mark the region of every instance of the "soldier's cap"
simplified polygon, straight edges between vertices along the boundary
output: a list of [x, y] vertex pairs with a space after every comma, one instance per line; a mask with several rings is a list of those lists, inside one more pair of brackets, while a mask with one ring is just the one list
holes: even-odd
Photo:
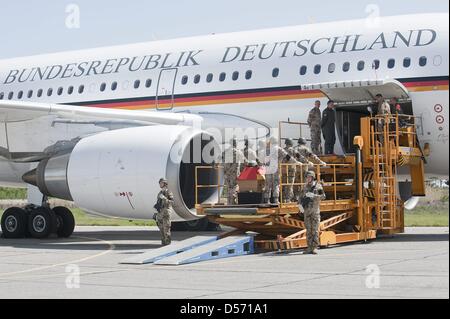
[[293, 146], [293, 140], [289, 138], [285, 140], [285, 144], [288, 146]]
[[306, 172], [305, 176], [308, 177], [313, 177], [315, 180], [316, 176], [316, 175], [314, 171], [309, 171], [307, 172]]
[[167, 179], [163, 178], [162, 177], [159, 181], [159, 183], [163, 183], [167, 184], [168, 183]]
[[299, 138], [298, 143], [300, 145], [306, 145], [307, 143], [306, 139], [302, 138]]
[[327, 105], [329, 105], [336, 102], [332, 101], [334, 100], [329, 100], [327, 103]]

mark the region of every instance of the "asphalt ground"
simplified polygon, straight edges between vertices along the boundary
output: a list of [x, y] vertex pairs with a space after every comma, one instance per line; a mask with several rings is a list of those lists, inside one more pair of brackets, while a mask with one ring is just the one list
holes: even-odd
[[[123, 260], [140, 253], [160, 247], [159, 232], [155, 227], [77, 227], [72, 238], [63, 240], [55, 238], [43, 240], [26, 239], [14, 240], [0, 239], [0, 299], [19, 298], [161, 298], [220, 299], [254, 299], [357, 298], [449, 298], [449, 237], [448, 228], [407, 228], [406, 233], [378, 239], [367, 243], [342, 245], [320, 250], [319, 256], [302, 255], [300, 250], [289, 253], [269, 253], [236, 257], [181, 266], [129, 265], [119, 264]], [[208, 235], [217, 233], [195, 233], [175, 232], [172, 240], [177, 241], [199, 235]]]

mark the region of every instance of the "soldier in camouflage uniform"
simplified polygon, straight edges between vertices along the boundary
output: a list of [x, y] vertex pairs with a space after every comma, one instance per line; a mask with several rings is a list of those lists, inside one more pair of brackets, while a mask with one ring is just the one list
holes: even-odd
[[299, 208], [304, 215], [304, 221], [306, 229], [307, 241], [308, 248], [303, 254], [317, 254], [317, 249], [320, 245], [320, 202], [326, 198], [322, 185], [315, 180], [317, 175], [312, 171], [308, 171], [306, 175], [307, 180], [305, 185], [300, 194]]
[[158, 195], [157, 200], [155, 207], [158, 212], [154, 218], [156, 219], [157, 225], [160, 230], [162, 238], [162, 245], [166, 246], [171, 244], [171, 213], [173, 213], [173, 207], [172, 209], [174, 199], [173, 194], [169, 189], [167, 180], [162, 177], [159, 181], [161, 190]]
[[227, 205], [235, 205], [238, 203], [237, 198], [238, 188], [237, 179], [241, 172], [241, 167], [245, 165], [245, 156], [241, 151], [237, 149], [237, 139], [231, 140], [231, 146], [224, 153], [224, 181], [227, 188]]
[[[257, 152], [253, 149], [253, 144], [252, 146], [247, 138], [245, 141], [245, 147], [243, 153], [245, 158], [245, 162], [247, 163], [251, 163], [256, 162], [256, 163], [259, 167], [261, 164], [260, 160], [259, 160]], [[245, 167], [243, 164], [241, 167], [241, 174], [244, 169]]]
[[294, 147], [293, 148], [293, 143], [292, 139], [286, 139], [285, 143], [286, 145], [284, 150], [287, 155], [283, 158], [282, 162], [285, 164], [294, 164], [287, 166], [283, 166], [282, 177], [284, 182], [285, 180], [288, 185], [284, 186], [283, 192], [284, 196], [284, 201], [289, 204], [294, 198], [294, 185], [293, 185], [296, 181], [296, 177], [297, 167], [300, 163], [307, 164], [307, 165], [311, 164], [305, 157], [298, 153]]
[[[299, 155], [308, 160], [309, 165], [298, 169], [296, 173], [296, 181], [303, 182], [303, 177], [305, 172], [309, 169], [313, 169], [313, 164], [322, 165], [326, 165], [326, 163], [324, 162], [315, 154], [307, 147], [307, 141], [303, 138], [299, 138], [298, 144], [295, 148], [295, 150]], [[294, 192], [295, 198], [299, 199], [299, 195], [301, 187], [295, 187]]]
[[265, 182], [264, 201], [268, 204], [270, 204], [271, 194], [274, 199], [274, 203], [278, 205], [280, 192], [279, 186], [280, 182], [279, 169], [279, 161], [284, 159], [288, 155], [282, 148], [278, 146], [278, 141], [275, 137], [271, 137], [268, 142], [268, 147], [269, 153], [266, 157], [266, 169]]
[[322, 149], [321, 132], [321, 113], [320, 108], [321, 104], [320, 100], [315, 102], [315, 107], [310, 111], [309, 116], [307, 122], [310, 128], [311, 138], [311, 146], [312, 152], [316, 154], [317, 155], [322, 154], [321, 147]]

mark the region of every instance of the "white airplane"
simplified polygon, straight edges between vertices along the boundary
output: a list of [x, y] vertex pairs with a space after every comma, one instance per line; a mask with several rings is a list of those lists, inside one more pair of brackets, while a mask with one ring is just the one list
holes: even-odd
[[[210, 138], [214, 129], [224, 132], [226, 128], [257, 129], [257, 138], [266, 137], [269, 128], [277, 128], [281, 120], [305, 122], [315, 100], [336, 100], [338, 152], [352, 152], [352, 137], [359, 131], [359, 118], [367, 114], [367, 106], [378, 92], [386, 97], [399, 97], [405, 112], [415, 116], [421, 148], [428, 153], [426, 171], [429, 176], [448, 176], [449, 141], [448, 108], [448, 62], [449, 14], [423, 14], [306, 25], [257, 31], [221, 34], [19, 58], [0, 61], [0, 185], [29, 188], [29, 205], [27, 210], [10, 209], [2, 231], [9, 236], [24, 235], [27, 217], [31, 221], [33, 236], [45, 237], [55, 222], [54, 214], [45, 207], [47, 196], [71, 200], [78, 206], [93, 214], [130, 219], [147, 219], [151, 218], [160, 176], [167, 176], [175, 197], [175, 221], [192, 221], [192, 227], [207, 225], [195, 215], [194, 168], [197, 164], [169, 154], [179, 152], [185, 158], [199, 137]], [[59, 236], [69, 236], [73, 230], [73, 219], [70, 212], [56, 209]], [[218, 197], [218, 189], [211, 189], [200, 196], [201, 203]], [[202, 182], [215, 183], [215, 173], [205, 173]], [[201, 143], [201, 150], [207, 147], [208, 143]], [[192, 159], [196, 153], [187, 156]]]

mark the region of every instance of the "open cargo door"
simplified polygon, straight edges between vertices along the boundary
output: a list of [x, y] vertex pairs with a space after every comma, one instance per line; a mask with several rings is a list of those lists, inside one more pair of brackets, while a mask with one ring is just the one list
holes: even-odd
[[344, 153], [355, 153], [355, 147], [353, 143], [354, 136], [359, 135], [361, 130], [360, 123], [361, 118], [370, 115], [368, 107], [373, 105], [376, 94], [382, 94], [386, 100], [396, 96], [402, 103], [407, 112], [412, 114], [412, 105], [410, 102], [410, 97], [407, 89], [399, 82], [390, 78], [389, 80], [359, 80], [339, 82], [331, 82], [302, 85], [302, 90], [309, 90], [320, 91], [330, 99], [334, 101], [336, 105], [336, 130], [338, 138]]

